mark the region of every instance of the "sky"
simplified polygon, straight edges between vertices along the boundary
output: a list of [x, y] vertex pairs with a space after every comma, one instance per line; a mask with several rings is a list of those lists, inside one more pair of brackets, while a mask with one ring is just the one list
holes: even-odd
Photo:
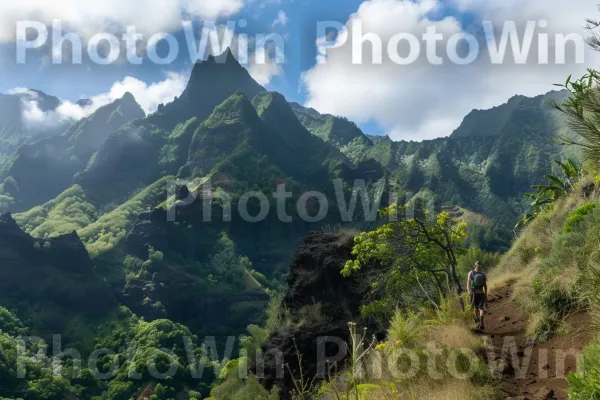
[[[221, 42], [229, 36], [234, 53], [239, 56], [247, 46], [251, 53], [244, 65], [255, 79], [269, 90], [281, 92], [290, 101], [295, 101], [323, 112], [346, 117], [358, 123], [365, 133], [387, 135], [396, 140], [421, 140], [448, 136], [472, 109], [486, 109], [502, 104], [516, 94], [532, 96], [547, 92], [570, 75], [581, 76], [587, 68], [597, 68], [599, 55], [583, 45], [585, 18], [600, 17], [596, 0], [412, 0], [109, 0], [91, 3], [86, 0], [22, 0], [0, 3], [0, 93], [13, 93], [32, 87], [61, 98], [65, 104], [52, 115], [44, 115], [32, 105], [25, 117], [41, 124], [63, 118], [78, 119], [130, 90], [147, 113], [155, 111], [159, 104], [172, 101], [184, 88], [196, 56], [202, 58], [217, 48], [190, 55], [188, 40], [193, 38], [195, 48], [212, 28]], [[144, 37], [134, 49], [143, 62], [132, 63], [126, 53], [134, 48], [122, 41], [112, 63], [101, 66], [87, 54], [88, 47], [95, 49], [99, 58], [111, 56], [103, 36], [109, 34], [121, 40], [128, 26]], [[56, 41], [51, 28], [59, 20], [64, 34], [77, 35], [84, 49], [80, 65], [71, 46], [53, 46]], [[490, 43], [501, 44], [503, 34], [509, 35], [512, 25], [517, 36], [495, 60], [490, 54]], [[429, 46], [422, 35], [433, 30], [443, 38]], [[34, 30], [49, 30], [47, 42], [36, 44]], [[94, 106], [82, 108], [74, 104], [80, 98], [93, 98]], [[170, 34], [179, 49], [170, 60], [164, 60], [175, 47], [161, 33]], [[531, 37], [529, 52], [511, 46], [518, 41], [519, 47]], [[28, 23], [34, 26], [23, 35], [18, 35]], [[572, 39], [562, 44], [557, 35]], [[261, 35], [275, 39], [261, 43]], [[27, 44], [40, 46], [34, 49], [23, 49]], [[62, 64], [52, 58], [62, 56]]]

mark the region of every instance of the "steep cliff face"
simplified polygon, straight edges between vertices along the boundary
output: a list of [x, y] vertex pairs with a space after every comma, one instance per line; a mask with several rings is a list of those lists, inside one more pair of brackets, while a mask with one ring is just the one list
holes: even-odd
[[238, 255], [232, 242], [224, 239], [218, 242], [208, 241], [203, 236], [215, 236], [200, 224], [168, 222], [167, 211], [160, 208], [141, 214], [127, 236], [123, 250], [141, 260], [146, 260], [134, 274], [135, 278], [129, 277], [122, 291], [121, 301], [139, 315], [149, 320], [165, 317], [186, 324], [199, 332], [228, 335], [234, 332], [243, 332], [249, 324], [260, 324], [261, 316], [269, 298], [262, 287], [251, 276], [243, 257]]
[[[338, 367], [343, 367], [346, 357], [336, 358], [340, 351], [345, 355], [345, 350], [339, 346], [349, 339], [348, 322], [355, 322], [358, 326], [368, 328], [370, 333], [377, 335], [379, 330], [361, 318], [360, 311], [362, 295], [358, 279], [344, 278], [340, 275], [346, 261], [352, 257], [353, 235], [349, 233], [336, 234], [328, 233], [311, 233], [297, 250], [294, 261], [290, 268], [287, 293], [284, 300], [285, 309], [289, 311], [292, 328], [278, 331], [272, 335], [263, 347], [264, 359], [264, 375], [259, 366], [255, 372], [261, 377], [263, 385], [268, 388], [278, 385], [284, 398], [289, 398], [289, 393], [294, 389], [293, 378], [299, 379], [300, 369], [296, 349], [302, 356], [301, 368], [305, 378], [311, 380], [316, 376], [316, 381], [325, 378], [318, 373], [324, 369], [326, 360], [338, 359]], [[282, 371], [282, 364], [290, 366]]]
[[100, 317], [116, 306], [116, 299], [108, 285], [96, 272], [85, 247], [75, 232], [47, 240], [37, 239], [22, 231], [10, 214], [0, 215], [0, 303], [5, 307], [16, 310], [21, 318], [26, 318], [37, 331], [43, 334], [63, 334], [66, 327], [75, 315], [84, 314], [93, 317]]

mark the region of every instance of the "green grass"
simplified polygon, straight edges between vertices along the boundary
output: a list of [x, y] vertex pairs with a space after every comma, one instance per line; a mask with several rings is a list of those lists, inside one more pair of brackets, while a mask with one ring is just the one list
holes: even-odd
[[102, 216], [95, 222], [79, 230], [78, 233], [88, 250], [93, 259], [94, 258], [114, 248], [123, 240], [141, 212], [151, 209], [162, 202], [167, 197], [167, 182], [174, 177], [164, 177], [159, 180], [128, 201], [111, 212]]

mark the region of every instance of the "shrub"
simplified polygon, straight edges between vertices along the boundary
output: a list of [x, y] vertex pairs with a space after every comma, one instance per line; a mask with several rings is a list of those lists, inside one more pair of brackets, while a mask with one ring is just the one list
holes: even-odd
[[528, 264], [535, 259], [536, 256], [538, 252], [535, 248], [531, 248], [521, 244], [519, 244], [517, 248], [517, 254], [520, 261], [524, 264]]
[[593, 212], [597, 207], [598, 204], [594, 202], [589, 202], [584, 204], [569, 214], [565, 222], [563, 232], [568, 233], [573, 232], [587, 216]]
[[14, 337], [27, 334], [28, 329], [24, 327], [23, 323], [19, 319], [6, 309], [0, 306], [0, 333], [3, 332], [10, 336]]
[[569, 374], [567, 380], [570, 389], [569, 394], [569, 398], [573, 400], [586, 400], [599, 398], [600, 394], [600, 344], [595, 344], [585, 348], [583, 353], [579, 361], [579, 365], [578, 372]]
[[164, 255], [162, 252], [152, 249], [154, 248], [149, 248], [149, 261], [153, 262], [152, 263], [152, 264], [159, 265], [164, 261]]
[[388, 331], [388, 340], [401, 343], [403, 346], [412, 347], [416, 345], [420, 340], [424, 333], [423, 330], [423, 316], [416, 313], [409, 313], [405, 315], [401, 311], [397, 311], [391, 321]]
[[229, 379], [230, 382], [226, 382], [211, 391], [211, 396], [208, 400], [279, 400], [279, 394], [277, 386], [270, 392], [268, 391], [260, 384], [255, 376], [251, 375], [245, 381], [241, 381], [237, 376], [231, 376]]

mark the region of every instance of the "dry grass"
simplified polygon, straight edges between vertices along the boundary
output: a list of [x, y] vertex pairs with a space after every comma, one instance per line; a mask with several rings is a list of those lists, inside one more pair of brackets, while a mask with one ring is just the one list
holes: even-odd
[[574, 191], [571, 195], [558, 201], [529, 224], [523, 231], [510, 250], [503, 256], [497, 269], [490, 274], [491, 278], [488, 285], [492, 291], [513, 283], [515, 284], [511, 299], [523, 309], [527, 317], [527, 334], [533, 337], [551, 332], [557, 324], [558, 310], [549, 309], [547, 304], [552, 304], [552, 298], [542, 296], [556, 296], [558, 301], [578, 298], [577, 281], [580, 276], [582, 257], [582, 245], [577, 245], [572, 247], [559, 243], [560, 249], [553, 249], [557, 244], [556, 240], [563, 231], [566, 218], [571, 212], [592, 199], [584, 196], [578, 191]]
[[476, 336], [472, 334], [471, 330], [461, 324], [449, 324], [436, 327], [436, 329], [432, 330], [428, 336], [430, 341], [435, 343], [441, 347], [450, 348], [475, 350], [481, 348], [483, 344], [482, 340]]
[[[448, 365], [449, 355], [460, 353], [468, 357], [486, 346], [484, 341], [471, 333], [472, 313], [468, 310], [462, 310], [458, 296], [450, 296], [440, 304], [438, 309], [404, 313], [399, 310], [393, 317], [388, 332], [388, 340], [376, 346], [361, 363], [361, 369], [364, 373], [362, 383], [373, 384], [372, 389], [362, 395], [360, 399], [371, 400], [387, 399], [426, 400], [486, 400], [493, 397], [494, 388], [487, 384], [482, 384], [481, 380], [488, 372], [481, 360], [470, 360], [478, 363], [472, 380], [459, 376], [460, 372]], [[320, 399], [337, 400], [334, 388], [342, 392], [348, 383], [348, 374], [343, 372], [335, 374], [334, 381], [322, 388]], [[428, 375], [432, 354], [435, 365], [436, 377]], [[410, 362], [406, 358], [407, 354], [416, 356], [419, 361], [417, 366], [412, 356]], [[426, 353], [426, 349], [430, 349], [435, 353]], [[340, 399], [347, 400], [343, 393]]]
[[535, 264], [542, 258], [546, 257], [550, 252], [552, 248], [553, 236], [558, 232], [562, 231], [566, 217], [572, 211], [583, 204], [586, 200], [578, 192], [556, 202], [554, 206], [542, 213], [534, 220], [521, 232], [519, 237], [509, 251], [503, 256], [496, 271], [509, 272], [517, 272]]
[[513, 292], [511, 298], [516, 304], [518, 304], [530, 313], [532, 313], [531, 306], [535, 304], [536, 294], [533, 285], [534, 280], [539, 271], [536, 267], [530, 266], [523, 271], [523, 275], [515, 282]]
[[371, 391], [365, 396], [366, 400], [445, 400], [481, 400], [491, 398], [493, 394], [489, 388], [476, 387], [470, 380], [454, 379], [438, 382], [431, 379], [423, 379], [411, 383], [394, 393], [389, 389]]
[[543, 311], [538, 311], [529, 315], [527, 321], [526, 329], [526, 333], [528, 337], [535, 337], [539, 332], [543, 331], [548, 322], [552, 318], [547, 312]]
[[515, 282], [517, 282], [524, 278], [528, 271], [528, 269], [523, 269], [519, 271], [500, 271], [491, 273], [487, 283], [488, 285], [488, 291], [490, 292], [507, 287], [508, 286]]
[[577, 281], [580, 273], [580, 268], [576, 265], [570, 265], [565, 267], [564, 271], [563, 271], [553, 279], [553, 283], [564, 292], [569, 294], [573, 297], [576, 295], [574, 291], [576, 286]]
[[344, 229], [340, 231], [338, 236], [337, 243], [340, 246], [346, 246], [351, 244], [354, 243], [354, 238], [360, 234], [360, 231], [359, 231], [355, 229], [351, 229], [347, 228], [349, 229]]

